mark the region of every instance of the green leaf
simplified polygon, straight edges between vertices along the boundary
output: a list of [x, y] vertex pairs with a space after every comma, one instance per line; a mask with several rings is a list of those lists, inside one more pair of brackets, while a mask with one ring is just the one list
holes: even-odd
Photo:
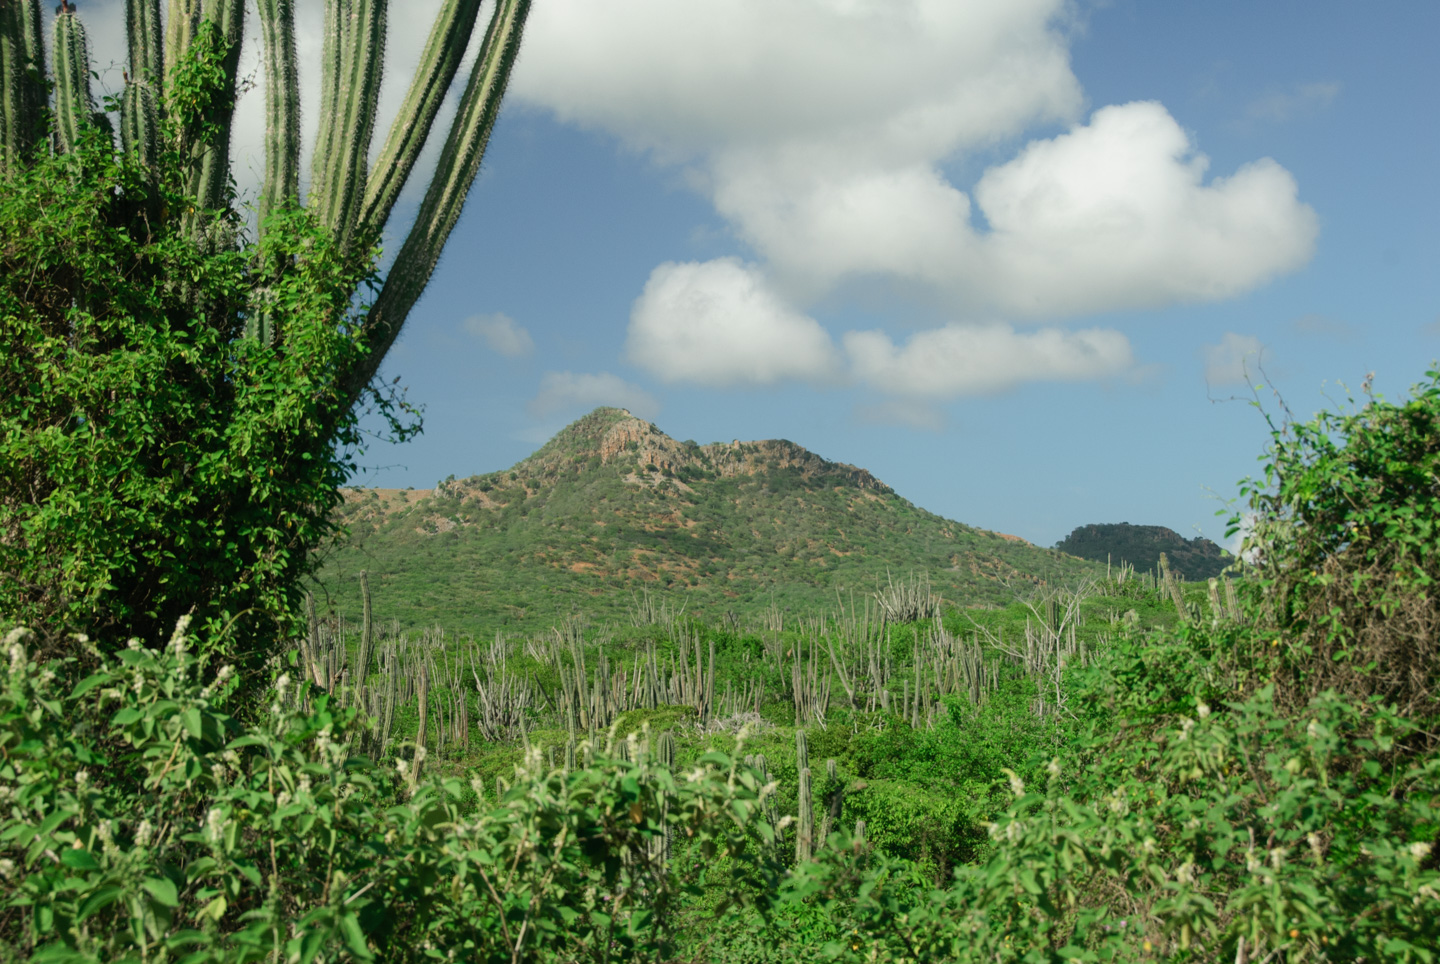
[[81, 906], [77, 914], [77, 921], [84, 921], [116, 900], [124, 893], [124, 888], [115, 884], [108, 884], [99, 888], [89, 896]]
[[182, 714], [182, 719], [186, 729], [192, 738], [199, 740], [203, 734], [203, 724], [201, 710], [197, 707], [191, 707], [184, 710]]
[[367, 945], [357, 917], [354, 913], [347, 913], [340, 919], [340, 929], [347, 945], [353, 955], [363, 960], [373, 960], [373, 955]]
[[70, 699], [76, 699], [98, 686], [111, 680], [111, 674], [107, 672], [101, 672], [90, 675], [75, 686], [70, 695]]
[[68, 868], [78, 870], [98, 870], [100, 866], [90, 851], [82, 848], [67, 848], [60, 853], [60, 863]]
[[148, 878], [142, 882], [142, 886], [157, 902], [166, 907], [173, 908], [178, 905], [178, 894], [174, 883], [167, 878]]

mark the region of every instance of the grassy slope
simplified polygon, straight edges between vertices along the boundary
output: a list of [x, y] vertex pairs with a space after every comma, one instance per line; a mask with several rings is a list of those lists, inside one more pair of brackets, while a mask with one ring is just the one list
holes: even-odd
[[619, 409], [601, 409], [569, 426], [528, 459], [508, 470], [445, 483], [427, 494], [352, 490], [341, 513], [351, 535], [331, 548], [318, 578], [321, 598], [346, 615], [358, 613], [357, 572], [368, 569], [378, 610], [406, 625], [443, 624], [452, 631], [487, 633], [497, 628], [533, 629], [579, 610], [600, 619], [620, 617], [635, 591], [653, 590], [705, 617], [757, 611], [773, 602], [796, 611], [829, 608], [837, 592], [869, 592], [888, 578], [928, 571], [934, 589], [949, 601], [969, 605], [1009, 602], [1017, 590], [1044, 581], [1071, 581], [1102, 568], [1074, 557], [939, 517], [916, 507], [862, 469], [830, 462], [786, 441], [699, 445], [674, 440]]

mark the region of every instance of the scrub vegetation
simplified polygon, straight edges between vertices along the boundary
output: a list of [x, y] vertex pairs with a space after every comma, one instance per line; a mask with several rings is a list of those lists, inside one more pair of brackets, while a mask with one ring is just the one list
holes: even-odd
[[570, 617], [541, 632], [482, 636], [389, 627], [366, 605], [357, 624], [316, 616], [272, 665], [265, 683], [245, 682], [183, 620], [168, 640], [35, 660], [28, 629], [10, 630], [0, 720], [4, 900], [0, 933], [10, 956], [82, 960], [157, 959], [799, 960], [1432, 960], [1440, 933], [1440, 776], [1432, 625], [1440, 373], [1402, 405], [1369, 398], [1354, 411], [1276, 428], [1264, 479], [1249, 484], [1251, 563], [1209, 584], [1186, 583], [1166, 565], [1157, 580], [1123, 566], [1070, 586], [1038, 585], [1004, 607], [942, 604], [918, 574], [796, 616], [773, 607], [708, 623], [682, 612], [669, 595], [636, 595], [619, 623]]
[[371, 306], [362, 303], [373, 255], [368, 244], [459, 64], [479, 3], [446, 2], [405, 112], [371, 179], [365, 168], [385, 5], [329, 2], [319, 201], [295, 206], [291, 4], [260, 2], [272, 118], [260, 237], [245, 238], [223, 164], [244, 7], [236, 0], [173, 0], [161, 56], [158, 3], [130, 3], [131, 77], [116, 104], [123, 152], [90, 97], [84, 31], [69, 3], [56, 16], [54, 71], [45, 68], [37, 2], [0, 3], [0, 960], [87, 962], [538, 961], [1435, 961], [1440, 940], [1440, 668], [1435, 587], [1440, 576], [1440, 371], [1398, 403], [1367, 395], [1344, 411], [1274, 424], [1261, 478], [1245, 482], [1245, 560], [1200, 583], [1159, 555], [1152, 570], [1082, 560], [924, 514], [869, 475], [783, 442], [694, 445], [614, 410], [595, 412], [510, 471], [442, 485], [429, 495], [341, 493], [362, 394], [406, 427], [400, 402], [366, 386], [453, 225], [497, 106], [527, 4], [499, 2], [413, 237]]

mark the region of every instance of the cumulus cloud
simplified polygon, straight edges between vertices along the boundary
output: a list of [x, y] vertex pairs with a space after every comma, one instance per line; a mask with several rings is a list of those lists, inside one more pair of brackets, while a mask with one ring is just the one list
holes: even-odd
[[901, 347], [880, 331], [850, 332], [844, 336], [844, 345], [856, 377], [878, 389], [896, 395], [935, 399], [997, 393], [1027, 381], [1088, 380], [1123, 374], [1135, 366], [1130, 344], [1124, 335], [1114, 330], [1092, 329], [1073, 332], [1052, 328], [1021, 334], [1008, 324], [954, 325], [916, 333]]
[[491, 350], [507, 357], [514, 358], [529, 355], [534, 351], [534, 342], [527, 330], [508, 316], [502, 313], [469, 316], [462, 324], [466, 331], [482, 339]]
[[841, 361], [827, 331], [813, 319], [791, 308], [768, 286], [760, 272], [732, 257], [705, 262], [666, 263], [656, 267], [632, 310], [625, 352], [631, 361], [667, 382], [690, 382], [708, 386], [765, 385], [787, 380], [828, 381], [836, 376]]
[[611, 406], [625, 408], [641, 418], [652, 418], [660, 410], [659, 402], [646, 390], [611, 373], [580, 373], [551, 371], [543, 375], [538, 393], [526, 406], [532, 416], [541, 418], [568, 412], [582, 412], [601, 406]]
[[[514, 96], [579, 124], [607, 131], [665, 161], [681, 164], [786, 292], [802, 300], [819, 298], [850, 277], [879, 276], [919, 286], [963, 318], [1051, 319], [1113, 309], [1221, 299], [1253, 288], [1309, 260], [1318, 226], [1313, 210], [1299, 201], [1293, 177], [1267, 158], [1206, 181], [1208, 161], [1162, 105], [1143, 102], [1106, 107], [1078, 124], [1083, 95], [1069, 64], [1065, 0], [999, 0], [966, 4], [867, 0], [624, 0], [598, 5], [580, 0], [553, 0], [533, 14], [526, 54], [511, 89]], [[1066, 134], [1032, 143], [984, 174], [971, 193], [947, 179], [943, 165], [1056, 121], [1073, 125]], [[1295, 96], [1321, 97], [1320, 86]]]
[[1202, 350], [1205, 366], [1206, 382], [1211, 385], [1248, 384], [1256, 378], [1265, 348], [1256, 336], [1226, 332], [1218, 344], [1203, 346]]
[[1305, 263], [1312, 254], [1319, 223], [1313, 210], [1298, 201], [1294, 177], [1269, 158], [1243, 166], [1233, 176], [1203, 182], [1209, 160], [1194, 151], [1187, 135], [1159, 103], [1139, 102], [1100, 109], [1087, 124], [1057, 138], [1032, 143], [1013, 161], [987, 172], [976, 187], [976, 199], [993, 229], [985, 241], [992, 298], [1015, 313], [1044, 315], [1221, 299], [1241, 293]]
[[869, 157], [938, 156], [961, 144], [974, 145], [1021, 132], [1030, 122], [1069, 118], [1083, 100], [1057, 22], [1065, 0], [1018, 0], [961, 4], [932, 0], [689, 0], [681, 5], [670, 0], [553, 0], [535, 7], [528, 22], [526, 51], [511, 84], [511, 95], [554, 111], [561, 119], [604, 129], [669, 158], [698, 156], [721, 150], [782, 145], [847, 146]]

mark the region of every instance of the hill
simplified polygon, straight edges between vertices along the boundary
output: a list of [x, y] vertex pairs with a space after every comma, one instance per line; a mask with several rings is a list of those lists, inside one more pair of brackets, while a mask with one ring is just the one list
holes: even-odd
[[917, 571], [928, 573], [934, 591], [953, 604], [1002, 604], [1036, 582], [1075, 580], [1099, 567], [1056, 551], [940, 517], [914, 506], [865, 469], [825, 459], [788, 440], [681, 443], [623, 409], [601, 408], [570, 425], [511, 469], [443, 482], [431, 491], [347, 489], [340, 516], [350, 535], [329, 549], [317, 578], [320, 597], [344, 614], [358, 613], [357, 572], [368, 569], [378, 611], [407, 625], [425, 624], [478, 633], [543, 626], [574, 612], [619, 618], [642, 589], [659, 593], [673, 606], [713, 618], [776, 606], [808, 611], [832, 606], [837, 593], [864, 593]]
[[1067, 537], [1056, 544], [1056, 549], [1077, 557], [1103, 562], [1110, 558], [1117, 565], [1123, 560], [1141, 571], [1156, 568], [1161, 552], [1165, 553], [1170, 566], [1189, 580], [1202, 580], [1218, 575], [1232, 560], [1216, 543], [1199, 535], [1187, 541], [1172, 529], [1161, 526], [1132, 525], [1127, 522], [1107, 524], [1094, 524], [1078, 527]]

